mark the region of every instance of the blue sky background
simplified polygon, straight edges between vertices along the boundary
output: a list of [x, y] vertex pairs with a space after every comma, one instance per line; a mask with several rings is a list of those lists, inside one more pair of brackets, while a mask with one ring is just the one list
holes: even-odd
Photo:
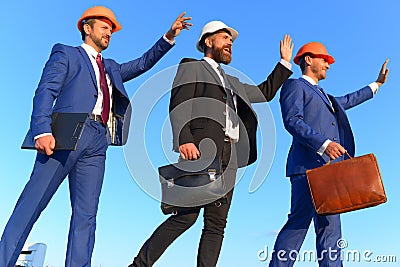
[[[347, 112], [356, 138], [357, 154], [373, 153], [377, 156], [389, 201], [381, 206], [342, 215], [343, 236], [348, 242], [348, 250], [372, 251], [372, 260], [379, 255], [397, 255], [397, 263], [349, 262], [345, 266], [400, 266], [400, 252], [398, 219], [399, 204], [398, 159], [396, 154], [399, 149], [398, 134], [400, 130], [398, 116], [400, 74], [399, 37], [399, 2], [395, 0], [366, 1], [207, 1], [76, 1], [31, 1], [23, 0], [3, 2], [3, 25], [1, 77], [3, 91], [0, 109], [2, 116], [2, 129], [0, 133], [3, 148], [0, 157], [1, 174], [0, 183], [0, 232], [4, 227], [32, 169], [35, 153], [19, 148], [29, 125], [33, 94], [52, 46], [58, 42], [73, 45], [81, 45], [80, 35], [76, 28], [76, 22], [85, 9], [94, 5], [106, 5], [114, 11], [123, 28], [113, 36], [109, 49], [104, 52], [104, 56], [123, 62], [140, 56], [168, 29], [175, 18], [183, 11], [193, 18], [193, 27], [179, 36], [174, 47], [154, 68], [138, 78], [125, 84], [131, 97], [150, 78], [161, 71], [176, 64], [184, 57], [203, 57], [195, 48], [195, 43], [204, 24], [212, 20], [221, 20], [239, 31], [239, 36], [233, 46], [233, 60], [230, 66], [241, 71], [256, 83], [263, 81], [279, 59], [279, 41], [285, 33], [291, 34], [295, 44], [294, 54], [304, 44], [311, 41], [321, 41], [336, 60], [321, 85], [330, 93], [339, 96], [360, 88], [375, 80], [382, 63], [389, 57], [389, 80], [372, 100]], [[277, 233], [286, 220], [289, 209], [290, 183], [285, 177], [285, 164], [291, 138], [282, 125], [278, 96], [268, 104], [256, 104], [260, 120], [271, 115], [274, 119], [275, 128], [263, 129], [261, 140], [268, 140], [272, 146], [269, 153], [274, 156], [270, 171], [263, 184], [253, 194], [248, 191], [254, 171], [245, 174], [236, 188], [218, 266], [267, 266], [267, 261], [259, 261], [257, 252], [267, 247], [272, 249]], [[142, 152], [129, 151], [129, 169], [122, 148], [110, 147], [107, 156], [107, 166], [98, 215], [98, 224], [92, 266], [101, 267], [127, 266], [154, 229], [166, 218], [159, 209], [159, 202], [144, 192], [133, 179], [130, 170], [139, 169], [148, 176], [139, 179], [158, 180], [154, 169], [146, 171], [140, 163]], [[42, 242], [48, 245], [45, 264], [50, 267], [63, 267], [70, 214], [68, 185], [65, 181], [35, 225], [27, 242]], [[198, 242], [202, 227], [202, 221], [200, 217], [198, 222], [174, 243], [154, 266], [160, 267], [169, 266], [180, 267], [195, 266]], [[168, 94], [158, 101], [156, 112], [151, 113], [152, 124], [146, 127], [146, 148], [155, 167], [168, 163], [161, 149], [161, 132], [152, 125], [163, 125], [167, 116]], [[130, 141], [145, 131], [135, 120], [148, 114], [142, 114], [140, 105], [134, 109]], [[312, 226], [302, 249], [313, 250], [315, 236]], [[292, 77], [297, 78], [301, 75], [298, 66], [294, 65]], [[168, 141], [165, 145], [165, 153], [171, 154]], [[317, 264], [306, 262], [296, 266], [313, 266]], [[270, 164], [266, 162], [256, 162], [261, 166]], [[171, 83], [165, 82], [167, 90]], [[255, 177], [261, 181], [265, 177]]]

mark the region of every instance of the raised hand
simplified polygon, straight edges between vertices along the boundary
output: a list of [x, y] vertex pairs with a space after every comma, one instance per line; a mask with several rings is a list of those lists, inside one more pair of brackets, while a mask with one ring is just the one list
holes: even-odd
[[280, 49], [281, 59], [286, 60], [288, 63], [291, 60], [294, 46], [294, 42], [293, 44], [292, 39], [290, 36], [291, 35], [286, 34], [284, 37], [284, 39], [280, 41]]
[[176, 36], [178, 36], [183, 29], [189, 30], [190, 29], [189, 27], [193, 25], [187, 21], [193, 19], [190, 17], [185, 17], [183, 16], [187, 13], [186, 12], [182, 12], [173, 23], [171, 27], [167, 33], [165, 35], [168, 40], [173, 41]]
[[377, 79], [376, 82], [379, 86], [380, 86], [387, 81], [388, 73], [389, 73], [389, 69], [387, 69], [387, 66], [389, 59], [386, 59], [382, 66]]

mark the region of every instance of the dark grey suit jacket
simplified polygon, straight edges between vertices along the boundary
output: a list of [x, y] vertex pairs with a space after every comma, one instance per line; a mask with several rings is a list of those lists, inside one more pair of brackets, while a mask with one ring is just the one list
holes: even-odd
[[[214, 149], [208, 146], [202, 150], [202, 141], [211, 140], [215, 144], [217, 156], [221, 157], [224, 144], [225, 133], [226, 109], [226, 92], [217, 74], [206, 61], [184, 58], [180, 63], [178, 70], [173, 83], [170, 102], [170, 117], [173, 133], [173, 147], [175, 151], [179, 152], [179, 146], [186, 143], [193, 143], [200, 148], [202, 155]], [[257, 157], [256, 141], [257, 119], [256, 115], [250, 103], [263, 102], [272, 100], [278, 90], [284, 82], [288, 79], [292, 72], [282, 65], [279, 62], [265, 81], [257, 86], [243, 83], [237, 78], [233, 76], [227, 75], [225, 83], [227, 88], [231, 89], [237, 96], [237, 112], [240, 119], [239, 127], [240, 131], [239, 136], [239, 142], [235, 144], [238, 157], [238, 163], [239, 167], [247, 166], [255, 161]]]

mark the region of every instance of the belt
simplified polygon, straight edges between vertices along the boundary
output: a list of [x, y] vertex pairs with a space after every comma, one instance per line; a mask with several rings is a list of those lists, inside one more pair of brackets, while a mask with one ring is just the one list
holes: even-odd
[[89, 115], [89, 119], [94, 121], [99, 122], [103, 125], [104, 125], [103, 122], [101, 115], [91, 114]]

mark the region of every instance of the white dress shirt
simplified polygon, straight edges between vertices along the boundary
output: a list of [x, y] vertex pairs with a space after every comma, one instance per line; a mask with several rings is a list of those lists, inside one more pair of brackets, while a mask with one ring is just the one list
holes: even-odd
[[[92, 112], [92, 114], [99, 115], [101, 115], [102, 110], [103, 94], [100, 85], [100, 77], [99, 68], [96, 62], [96, 58], [99, 53], [91, 46], [87, 44], [84, 43], [80, 46], [84, 49], [88, 55], [93, 67], [95, 73], [97, 86], [98, 90], [98, 95], [96, 103]], [[108, 74], [106, 72], [106, 79], [110, 94], [110, 108], [111, 110], [112, 100], [112, 84]], [[101, 58], [102, 56], [100, 52]]]
[[[233, 142], [238, 142], [239, 138], [239, 124], [234, 127], [228, 111], [229, 107], [227, 103], [226, 105], [225, 114], [226, 115], [225, 128], [225, 135], [230, 138]], [[204, 57], [204, 59], [214, 70], [220, 79], [225, 89], [226, 89], [226, 85], [223, 77], [218, 69], [219, 65], [214, 59], [208, 57]], [[233, 95], [234, 107], [235, 105], [235, 110], [237, 113], [237, 99], [236, 95], [231, 91], [233, 90], [229, 90]]]

